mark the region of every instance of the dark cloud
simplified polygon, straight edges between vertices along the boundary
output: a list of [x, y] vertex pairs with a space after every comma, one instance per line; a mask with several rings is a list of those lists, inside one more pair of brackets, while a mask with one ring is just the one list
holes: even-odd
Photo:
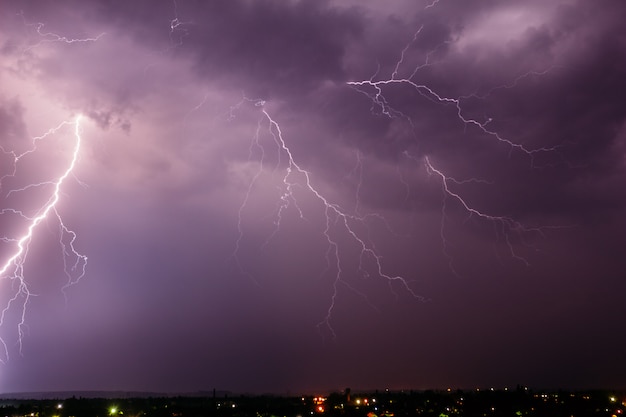
[[194, 61], [195, 70], [200, 78], [219, 83], [234, 83], [253, 97], [268, 98], [273, 95], [294, 95], [303, 94], [320, 83], [329, 80], [343, 80], [346, 76], [343, 66], [343, 60], [347, 42], [359, 37], [364, 28], [359, 13], [331, 6], [328, 2], [285, 2], [275, 1], [253, 2], [243, 0], [228, 2], [181, 3], [177, 5], [161, 2], [155, 5], [151, 2], [136, 2], [121, 4], [114, 2], [102, 2], [97, 11], [99, 18], [108, 23], [113, 23], [117, 29], [131, 33], [136, 40], [172, 52], [174, 56], [191, 56]]

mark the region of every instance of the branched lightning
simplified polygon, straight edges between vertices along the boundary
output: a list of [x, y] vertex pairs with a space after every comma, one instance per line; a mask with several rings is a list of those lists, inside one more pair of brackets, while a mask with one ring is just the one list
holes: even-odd
[[[450, 104], [454, 106], [459, 120], [467, 127], [472, 126], [476, 127], [485, 134], [508, 146], [513, 150], [518, 150], [529, 156], [531, 161], [531, 165], [533, 165], [535, 155], [543, 152], [554, 152], [559, 146], [542, 147], [531, 149], [522, 144], [513, 141], [501, 135], [496, 131], [488, 129], [488, 124], [494, 119], [488, 118], [483, 121], [464, 116], [462, 100], [471, 96], [463, 96], [454, 98], [442, 96], [426, 85], [417, 83], [410, 78], [392, 78], [385, 80], [375, 81], [367, 80], [346, 82], [347, 84], [356, 88], [360, 92], [366, 95], [372, 100], [373, 104], [379, 108], [382, 114], [392, 117], [396, 117], [400, 116], [411, 122], [409, 117], [402, 112], [392, 107], [388, 102], [383, 93], [383, 87], [392, 84], [397, 84], [408, 85], [425, 98], [431, 101], [443, 104]], [[374, 95], [360, 88], [365, 86], [372, 87], [375, 91]]]
[[35, 30], [39, 39], [37, 43], [31, 45], [24, 49], [24, 53], [36, 48], [46, 43], [63, 43], [68, 44], [92, 42], [97, 41], [106, 34], [103, 32], [94, 37], [78, 38], [73, 38], [57, 34], [58, 33], [50, 32], [45, 30], [45, 24], [41, 22], [33, 23], [28, 23], [23, 13], [19, 14], [25, 26], [30, 27], [34, 27]]
[[[173, 1], [174, 17], [170, 20], [169, 24], [170, 28], [169, 34], [170, 40], [174, 47], [182, 46], [184, 38], [188, 36], [188, 31], [185, 27], [193, 23], [189, 21], [183, 21], [179, 18], [178, 11], [178, 3], [174, 0]], [[174, 40], [176, 36], [178, 39]]]
[[[375, 80], [380, 72], [379, 64], [374, 75], [367, 80], [351, 81], [346, 83], [369, 98], [372, 103], [372, 111], [377, 110], [382, 114], [391, 118], [401, 117], [413, 127], [413, 120], [408, 115], [392, 106], [384, 94], [384, 88], [391, 85], [402, 85], [410, 88], [429, 101], [439, 104], [454, 106], [458, 120], [462, 123], [465, 128], [472, 127], [478, 128], [482, 133], [506, 145], [512, 150], [521, 151], [529, 157], [531, 166], [533, 166], [535, 156], [540, 153], [553, 152], [561, 147], [561, 145], [535, 148], [530, 148], [521, 143], [517, 143], [503, 136], [495, 130], [490, 130], [488, 126], [494, 119], [488, 116], [482, 121], [465, 115], [463, 101], [471, 98], [478, 99], [485, 99], [497, 90], [514, 88], [522, 79], [532, 76], [539, 76], [544, 75], [550, 71], [552, 67], [542, 71], [529, 71], [516, 77], [511, 83], [494, 87], [487, 93], [483, 95], [473, 94], [455, 97], [448, 97], [439, 93], [429, 86], [418, 82], [414, 80], [420, 70], [431, 65], [430, 59], [433, 53], [449, 42], [444, 42], [425, 55], [424, 63], [415, 66], [408, 77], [399, 77], [399, 73], [404, 62], [407, 53], [412, 44], [416, 42], [423, 29], [423, 24], [414, 34], [412, 38], [402, 50], [389, 79]], [[433, 7], [439, 1], [437, 0], [425, 8]]]
[[[22, 210], [10, 208], [0, 210], [0, 216], [10, 215], [19, 219], [28, 225], [18, 237], [0, 236], [0, 242], [7, 244], [10, 248], [8, 258], [0, 265], [0, 280], [9, 283], [10, 291], [0, 317], [0, 329], [6, 324], [7, 314], [14, 310], [19, 317], [17, 326], [19, 351], [21, 352], [25, 328], [27, 308], [31, 299], [34, 295], [30, 289], [30, 285], [25, 273], [25, 268], [29, 258], [29, 251], [37, 230], [41, 223], [45, 220], [53, 220], [58, 223], [59, 235], [59, 243], [62, 253], [64, 268], [67, 280], [62, 289], [64, 295], [67, 288], [77, 282], [84, 276], [87, 263], [87, 257], [79, 253], [75, 247], [76, 234], [67, 227], [57, 209], [57, 205], [61, 197], [62, 186], [73, 172], [77, 162], [81, 145], [81, 122], [82, 116], [78, 115], [73, 121], [66, 121], [42, 135], [33, 139], [33, 147], [25, 152], [19, 153], [2, 149], [3, 153], [12, 156], [13, 164], [11, 172], [0, 178], [0, 191], [2, 190], [5, 180], [18, 174], [19, 163], [29, 155], [37, 151], [37, 143], [57, 133], [65, 126], [73, 126], [74, 144], [69, 162], [59, 176], [51, 180], [27, 185], [17, 189], [11, 189], [6, 193], [5, 198], [16, 193], [20, 193], [33, 188], [42, 188], [47, 187], [53, 189], [43, 204], [31, 215]], [[0, 337], [0, 342], [4, 350], [4, 357], [3, 361], [9, 358], [9, 349], [4, 338]]]
[[[264, 245], [268, 243], [280, 228], [284, 212], [291, 207], [296, 210], [301, 219], [306, 219], [304, 208], [299, 205], [295, 190], [303, 190], [316, 200], [321, 203], [325, 221], [325, 225], [322, 234], [327, 244], [326, 256], [327, 268], [325, 272], [333, 271], [333, 290], [325, 317], [317, 324], [320, 332], [325, 329], [335, 338], [335, 333], [331, 323], [332, 315], [341, 285], [365, 300], [372, 308], [377, 309], [364, 292], [360, 291], [347, 281], [343, 271], [343, 262], [341, 257], [342, 243], [334, 235], [339, 229], [358, 249], [359, 254], [358, 269], [363, 277], [375, 276], [388, 282], [391, 291], [395, 294], [395, 283], [417, 300], [424, 299], [412, 289], [409, 281], [404, 277], [387, 273], [384, 268], [382, 255], [378, 252], [374, 244], [354, 227], [358, 224], [367, 228], [367, 221], [372, 218], [385, 221], [378, 213], [360, 215], [357, 205], [354, 215], [347, 211], [338, 204], [331, 201], [315, 186], [311, 172], [303, 168], [297, 161], [285, 139], [279, 123], [270, 115], [263, 100], [244, 99], [244, 101], [251, 102], [260, 109], [261, 118], [250, 146], [249, 156], [253, 154], [255, 149], [260, 152], [260, 165], [248, 185], [244, 199], [238, 211], [238, 226], [239, 236], [236, 241], [233, 257], [241, 269], [237, 256], [243, 236], [242, 217], [253, 189], [264, 168], [263, 166], [265, 151], [259, 140], [261, 129], [265, 129], [279, 149], [279, 154], [285, 161], [284, 173], [281, 179], [281, 194], [276, 211], [275, 228], [266, 241]], [[365, 265], [369, 261], [373, 267], [373, 272], [369, 272]], [[355, 170], [359, 170], [360, 160], [358, 155]]]
[[517, 254], [512, 243], [510, 238], [512, 233], [519, 235], [526, 233], [542, 233], [541, 229], [536, 227], [527, 227], [512, 218], [504, 216], [495, 216], [487, 214], [469, 205], [461, 195], [451, 189], [450, 183], [454, 183], [460, 185], [470, 182], [481, 182], [485, 183], [487, 181], [474, 179], [466, 180], [458, 180], [445, 174], [440, 170], [434, 167], [428, 156], [424, 156], [424, 161], [428, 174], [439, 177], [444, 195], [444, 200], [442, 207], [441, 237], [444, 244], [444, 250], [450, 261], [450, 266], [455, 273], [450, 257], [445, 249], [446, 243], [446, 239], [444, 231], [447, 205], [446, 200], [451, 199], [457, 201], [468, 214], [468, 215], [480, 218], [494, 223], [497, 236], [503, 237], [508, 248], [510, 255], [514, 258], [529, 266], [529, 262], [523, 257]]
[[[67, 226], [57, 208], [62, 195], [64, 185], [73, 173], [78, 160], [81, 146], [81, 127], [83, 118], [80, 114], [73, 119], [64, 121], [41, 135], [31, 139], [30, 147], [23, 152], [0, 146], [0, 156], [9, 163], [2, 167], [0, 179], [0, 222], [11, 227], [0, 229], [0, 300], [0, 329], [3, 333], [0, 337], [0, 344], [4, 351], [0, 361], [4, 362], [9, 359], [13, 343], [9, 341], [9, 335], [21, 354], [26, 328], [26, 317], [32, 297], [36, 296], [36, 281], [31, 270], [45, 271], [44, 267], [33, 258], [36, 244], [46, 238], [42, 230], [42, 222], [49, 228], [55, 228], [65, 278], [59, 289], [67, 303], [67, 290], [85, 275], [88, 258], [76, 249], [77, 234]], [[65, 140], [66, 136], [73, 139], [71, 150], [64, 159], [63, 167], [54, 173], [47, 172], [41, 181], [28, 180], [27, 166], [45, 154], [41, 145], [52, 140]], [[35, 42], [27, 42], [20, 53], [34, 57], [34, 50], [47, 44], [64, 44], [69, 45], [95, 42], [105, 35], [104, 31], [97, 36], [81, 37], [70, 37], [47, 30], [45, 22], [29, 23], [24, 12], [16, 14], [34, 38]], [[16, 332], [3, 332], [16, 325]], [[66, 130], [73, 127], [73, 134], [68, 134]]]
[[[323, 208], [325, 223], [322, 233], [327, 244], [326, 255], [327, 267], [323, 274], [332, 273], [332, 293], [326, 315], [318, 324], [318, 330], [326, 329], [334, 338], [335, 334], [331, 323], [341, 286], [361, 297], [373, 308], [377, 308], [366, 295], [345, 278], [345, 260], [342, 255], [347, 240], [358, 249], [359, 257], [357, 269], [362, 277], [374, 277], [388, 282], [392, 293], [396, 294], [395, 288], [401, 288], [416, 299], [424, 299], [411, 288], [411, 282], [402, 276], [390, 274], [386, 271], [381, 254], [368, 234], [368, 220], [375, 218], [391, 230], [385, 218], [379, 213], [361, 214], [360, 192], [362, 185], [363, 158], [358, 150], [355, 165], [351, 172], [357, 180], [354, 210], [348, 211], [325, 195], [316, 184], [311, 173], [300, 165], [286, 141], [280, 126], [267, 109], [265, 101], [245, 99], [231, 109], [231, 113], [245, 102], [250, 102], [260, 109], [261, 118], [249, 148], [249, 160], [256, 154], [259, 164], [248, 185], [243, 201], [238, 210], [238, 236], [232, 256], [241, 271], [245, 272], [237, 257], [243, 237], [242, 217], [250, 199], [251, 194], [264, 169], [266, 150], [259, 140], [262, 129], [266, 130], [276, 146], [278, 154], [275, 170], [282, 166], [285, 172], [281, 177], [281, 195], [275, 211], [275, 227], [264, 244], [265, 246], [280, 229], [284, 212], [290, 208], [295, 210], [301, 219], [306, 219], [305, 209], [298, 203], [295, 189], [303, 190], [320, 203]], [[412, 67], [407, 72], [404, 68], [410, 48], [419, 38], [425, 26], [420, 26], [402, 49], [388, 79], [380, 79], [380, 63], [374, 75], [365, 80], [347, 82], [348, 86], [369, 98], [372, 111], [390, 118], [398, 118], [407, 122], [411, 127], [415, 138], [415, 126], [410, 114], [393, 106], [384, 93], [390, 85], [406, 86], [434, 104], [454, 108], [454, 113], [464, 129], [477, 128], [483, 135], [509, 147], [511, 151], [518, 151], [529, 157], [531, 168], [538, 153], [554, 151], [558, 146], [534, 148], [515, 142], [489, 127], [492, 117], [479, 120], [466, 115], [465, 100], [472, 99], [484, 100], [499, 89], [513, 88], [525, 77], [544, 75], [547, 71], [533, 71], [520, 75], [508, 84], [496, 86], [482, 96], [474, 95], [451, 97], [440, 93], [425, 83], [420, 83], [415, 80], [422, 69], [432, 65], [431, 58], [447, 41], [427, 53], [423, 62]], [[402, 155], [425, 167], [427, 174], [439, 181], [443, 194], [440, 231], [444, 255], [448, 260], [450, 270], [457, 276], [446, 235], [446, 221], [452, 201], [467, 213], [468, 218], [474, 218], [491, 223], [495, 231], [496, 241], [502, 241], [507, 248], [509, 256], [525, 265], [529, 265], [528, 261], [516, 251], [516, 244], [524, 241], [524, 235], [542, 233], [542, 228], [528, 227], [508, 216], [490, 214], [470, 204], [457, 189], [470, 182], [490, 185], [488, 181], [474, 178], [461, 180], [447, 174], [428, 155], [414, 156], [405, 150]], [[408, 200], [410, 192], [410, 183], [398, 170]], [[425, 8], [435, 7], [439, 0], [435, 0]], [[343, 231], [339, 239], [338, 230]]]
[[[540, 153], [556, 151], [562, 145], [534, 148], [530, 148], [523, 144], [514, 142], [488, 126], [494, 120], [490, 117], [480, 120], [467, 116], [464, 107], [464, 101], [470, 99], [486, 99], [497, 90], [515, 88], [522, 79], [533, 76], [543, 76], [553, 68], [542, 71], [530, 71], [520, 75], [508, 84], [496, 86], [483, 95], [473, 94], [464, 96], [450, 97], [442, 94], [426, 84], [415, 81], [420, 70], [431, 65], [430, 57], [441, 45], [427, 54], [424, 62], [414, 67], [408, 77], [399, 76], [409, 48], [418, 38], [424, 27], [420, 26], [409, 42], [402, 50], [389, 78], [376, 80], [380, 71], [380, 64], [374, 76], [366, 80], [350, 81], [346, 84], [369, 98], [372, 104], [372, 111], [390, 118], [399, 118], [405, 120], [414, 129], [413, 119], [402, 111], [393, 107], [384, 93], [387, 87], [393, 85], [406, 86], [434, 104], [453, 106], [457, 118], [466, 130], [470, 127], [477, 128], [483, 135], [509, 147], [511, 152], [518, 151], [529, 157], [531, 169], [535, 166], [535, 156]], [[459, 275], [453, 266], [452, 258], [449, 253], [445, 230], [448, 205], [447, 201], [454, 200], [471, 216], [493, 223], [497, 237], [503, 239], [511, 257], [520, 261], [526, 265], [530, 263], [516, 252], [511, 238], [514, 234], [523, 242], [524, 233], [542, 233], [543, 228], [525, 226], [512, 218], [506, 216], [492, 215], [484, 212], [469, 204], [460, 193], [451, 188], [451, 184], [460, 185], [469, 182], [489, 183], [484, 180], [472, 179], [460, 181], [445, 173], [440, 167], [436, 167], [426, 155], [417, 157], [404, 150], [403, 155], [418, 163], [422, 160], [428, 174], [440, 180], [444, 198], [442, 205], [442, 217], [440, 230], [444, 254], [448, 258], [450, 269], [455, 275]], [[435, 7], [439, 0], [435, 0], [425, 8]], [[408, 195], [409, 184], [401, 177]]]

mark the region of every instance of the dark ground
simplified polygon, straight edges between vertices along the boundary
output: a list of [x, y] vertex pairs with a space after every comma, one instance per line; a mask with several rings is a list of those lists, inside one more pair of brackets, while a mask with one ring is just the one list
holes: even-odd
[[255, 416], [259, 417], [282, 416], [435, 416], [439, 417], [462, 416], [622, 416], [626, 411], [626, 393], [613, 391], [538, 391], [519, 386], [511, 390], [495, 390], [403, 391], [399, 392], [381, 391], [351, 393], [349, 389], [341, 393], [332, 393], [327, 396], [253, 396], [219, 393], [202, 396], [141, 396], [131, 397], [123, 393], [113, 393], [116, 397], [107, 398], [101, 392], [97, 398], [77, 397], [63, 398], [60, 392], [58, 398], [37, 399], [17, 398], [25, 395], [4, 395], [5, 399], [0, 400], [0, 415], [40, 417], [54, 416], [63, 417], [145, 416], [164, 417], [201, 416]]

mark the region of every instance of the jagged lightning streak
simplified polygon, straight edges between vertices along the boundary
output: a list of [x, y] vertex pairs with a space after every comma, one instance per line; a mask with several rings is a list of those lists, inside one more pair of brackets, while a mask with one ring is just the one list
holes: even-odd
[[341, 243], [333, 235], [333, 228], [339, 228], [359, 250], [359, 262], [358, 269], [364, 277], [372, 276], [365, 268], [365, 261], [372, 262], [375, 276], [387, 281], [391, 290], [395, 293], [394, 282], [416, 299], [424, 299], [412, 289], [409, 280], [399, 275], [393, 275], [385, 272], [382, 256], [368, 239], [360, 235], [354, 225], [358, 223], [367, 227], [366, 223], [369, 218], [382, 219], [377, 213], [361, 215], [357, 212], [352, 214], [327, 198], [314, 184], [311, 172], [303, 168], [297, 161], [285, 139], [280, 125], [270, 114], [266, 108], [265, 101], [245, 99], [260, 109], [261, 117], [250, 148], [250, 156], [254, 147], [261, 150], [260, 166], [249, 183], [244, 200], [238, 211], [238, 226], [239, 234], [233, 255], [238, 265], [237, 254], [243, 234], [242, 215], [250, 198], [251, 192], [263, 169], [263, 158], [265, 152], [259, 141], [259, 131], [263, 123], [279, 150], [279, 154], [285, 159], [285, 166], [281, 181], [281, 195], [276, 212], [275, 228], [268, 238], [265, 244], [271, 239], [280, 228], [284, 211], [291, 207], [296, 210], [301, 219], [305, 218], [304, 209], [299, 206], [295, 190], [302, 189], [322, 204], [325, 224], [322, 234], [328, 245], [326, 253], [327, 271], [334, 270], [333, 289], [328, 308], [324, 317], [317, 325], [321, 333], [325, 329], [335, 338], [335, 333], [331, 321], [340, 286], [344, 286], [364, 299], [372, 308], [376, 309], [375, 305], [369, 301], [367, 295], [357, 289], [344, 278], [341, 255]]
[[38, 42], [25, 48], [22, 52], [25, 53], [34, 49], [46, 43], [63, 43], [68, 44], [92, 42], [97, 41], [106, 34], [104, 32], [94, 37], [78, 38], [72, 38], [52, 32], [45, 31], [44, 29], [46, 25], [42, 22], [32, 23], [28, 23], [23, 13], [22, 12], [18, 14], [22, 20], [23, 24], [27, 27], [34, 27], [39, 40]]
[[[16, 344], [21, 355], [26, 328], [27, 310], [32, 298], [37, 295], [34, 291], [35, 283], [26, 267], [33, 264], [31, 252], [38, 241], [45, 238], [41, 232], [42, 223], [46, 223], [49, 227], [55, 223], [65, 282], [60, 285], [60, 290], [67, 303], [67, 290], [85, 275], [88, 258], [77, 251], [75, 244], [77, 237], [76, 233], [67, 227], [58, 210], [58, 204], [61, 198], [63, 186], [71, 176], [77, 163], [81, 146], [81, 128], [84, 116], [78, 115], [71, 120], [66, 120], [42, 135], [32, 139], [30, 148], [25, 151], [8, 150], [0, 146], [0, 156], [9, 160], [10, 164], [3, 166], [3, 173], [0, 179], [0, 194], [3, 204], [11, 207], [0, 209], [0, 221], [9, 228], [1, 231], [0, 246], [0, 294], [2, 309], [0, 315], [0, 330], [17, 325]], [[65, 139], [66, 129], [73, 127], [73, 134], [68, 136], [74, 139], [71, 152], [64, 158], [63, 167], [58, 174], [47, 173], [43, 181], [33, 181], [24, 186], [14, 186], [9, 183], [24, 181], [28, 175], [22, 175], [23, 165], [33, 164], [31, 157], [38, 158], [37, 154], [42, 152], [40, 144], [54, 136]], [[70, 45], [96, 42], [104, 36], [104, 32], [96, 36], [76, 37], [55, 33], [46, 29], [46, 24], [42, 22], [29, 23], [24, 13], [20, 12], [16, 14], [35, 41], [28, 39], [20, 50], [21, 58], [36, 59], [37, 49], [45, 45], [58, 44]], [[4, 362], [9, 359], [11, 349], [7, 340], [8, 336], [0, 335], [0, 344], [4, 351], [0, 361]], [[34, 196], [43, 197], [42, 204], [27, 208], [18, 206]], [[8, 200], [15, 199], [18, 203], [17, 207]]]
[[441, 186], [444, 193], [444, 201], [442, 208], [441, 237], [444, 244], [444, 251], [449, 258], [451, 270], [456, 273], [452, 264], [451, 259], [445, 250], [446, 240], [444, 231], [445, 225], [446, 210], [447, 206], [446, 202], [448, 198], [452, 199], [458, 202], [468, 214], [494, 223], [500, 227], [496, 229], [496, 234], [504, 238], [510, 254], [515, 259], [521, 261], [524, 265], [529, 266], [529, 262], [523, 257], [517, 254], [511, 241], [510, 237], [513, 232], [519, 235], [523, 233], [542, 233], [541, 229], [536, 227], [527, 227], [510, 217], [489, 215], [469, 205], [461, 195], [451, 189], [450, 183], [454, 183], [460, 185], [470, 182], [481, 182], [485, 183], [487, 181], [474, 179], [466, 180], [458, 180], [445, 174], [439, 169], [433, 166], [428, 156], [424, 156], [424, 161], [428, 174], [438, 176], [441, 182]]
[[432, 3], [431, 3], [426, 6], [425, 6], [424, 10], [431, 8], [435, 6], [439, 3], [440, 0], [433, 0]]
[[[508, 146], [512, 149], [518, 150], [530, 157], [531, 163], [531, 167], [534, 163], [534, 158], [536, 154], [544, 152], [552, 152], [559, 148], [559, 145], [547, 147], [543, 147], [531, 149], [522, 144], [513, 141], [501, 135], [496, 131], [488, 129], [488, 124], [492, 122], [493, 118], [488, 118], [484, 121], [480, 121], [470, 117], [464, 116], [464, 112], [462, 104], [462, 100], [467, 98], [476, 96], [447, 97], [439, 94], [428, 86], [424, 84], [418, 84], [410, 78], [390, 79], [375, 81], [370, 80], [354, 81], [347, 82], [348, 85], [356, 87], [358, 91], [364, 94], [370, 98], [374, 104], [380, 108], [381, 113], [391, 117], [396, 117], [400, 116], [404, 118], [412, 124], [411, 119], [402, 112], [392, 107], [384, 96], [383, 91], [384, 86], [395, 84], [401, 84], [410, 86], [422, 96], [431, 101], [443, 104], [451, 104], [455, 107], [458, 118], [466, 127], [471, 126], [476, 127], [485, 134]], [[365, 86], [371, 87], [375, 90], [375, 94], [371, 94], [360, 88]]]
[[[235, 243], [235, 247], [230, 258], [234, 260], [240, 272], [241, 272], [247, 276], [258, 285], [259, 284], [255, 277], [246, 271], [241, 264], [238, 255], [243, 237], [242, 217], [244, 209], [247, 205], [254, 187], [262, 173], [265, 154], [264, 148], [260, 145], [259, 141], [260, 131], [262, 127], [261, 120], [259, 120], [257, 126], [255, 134], [249, 148], [248, 157], [249, 161], [252, 158], [255, 148], [260, 152], [259, 168], [257, 169], [248, 185], [244, 199], [238, 210], [238, 222], [237, 220], [238, 237]], [[248, 99], [244, 98], [242, 102], [231, 108], [230, 113], [229, 120], [234, 119], [234, 111], [242, 105]]]
[[[183, 45], [183, 39], [188, 36], [188, 31], [185, 27], [193, 23], [190, 21], [183, 21], [179, 18], [178, 11], [178, 4], [176, 0], [173, 0], [173, 4], [174, 16], [170, 21], [170, 31], [169, 33], [170, 41], [174, 48], [178, 47]], [[175, 40], [175, 36], [179, 37]]]
[[[369, 98], [372, 104], [372, 110], [390, 118], [399, 118], [404, 120], [414, 129], [413, 119], [404, 112], [393, 107], [385, 96], [384, 89], [392, 85], [406, 86], [428, 100], [436, 104], [454, 106], [457, 118], [466, 130], [469, 127], [477, 128], [482, 134], [508, 146], [511, 152], [515, 150], [521, 152], [529, 158], [531, 168], [535, 167], [535, 158], [537, 154], [557, 151], [563, 145], [558, 145], [546, 147], [530, 148], [523, 144], [514, 142], [488, 126], [493, 120], [490, 116], [483, 121], [465, 115], [464, 100], [473, 99], [482, 100], [487, 98], [497, 90], [514, 88], [525, 77], [546, 75], [552, 68], [542, 71], [530, 71], [516, 77], [511, 83], [494, 87], [483, 95], [473, 94], [464, 96], [452, 97], [441, 94], [426, 84], [414, 81], [420, 70], [431, 65], [430, 57], [440, 46], [428, 53], [423, 63], [414, 66], [408, 77], [400, 77], [400, 73], [410, 46], [416, 41], [423, 29], [423, 25], [418, 28], [412, 38], [402, 50], [389, 78], [376, 80], [380, 70], [379, 64], [375, 75], [366, 80], [347, 82], [347, 85]], [[447, 174], [432, 163], [428, 156], [424, 155], [421, 158], [428, 174], [439, 178], [444, 194], [442, 209], [442, 220], [440, 230], [444, 248], [444, 255], [448, 258], [450, 269], [455, 275], [459, 275], [455, 269], [447, 249], [447, 241], [445, 236], [446, 200], [456, 200], [468, 214], [493, 223], [496, 230], [496, 235], [503, 238], [511, 256], [527, 266], [529, 262], [517, 253], [511, 240], [512, 235], [518, 235], [523, 242], [523, 233], [542, 233], [542, 228], [525, 226], [509, 217], [488, 214], [472, 206], [457, 192], [451, 188], [451, 184], [461, 185], [467, 182], [487, 182], [483, 180], [473, 179], [460, 181]], [[419, 163], [419, 158], [404, 151], [403, 155]], [[439, 1], [436, 0], [425, 8], [433, 7]], [[408, 184], [402, 179], [407, 189]]]
[[[399, 74], [410, 46], [416, 42], [425, 26], [421, 25], [414, 34], [412, 38], [401, 51], [390, 77], [387, 79], [375, 80], [380, 70], [380, 64], [374, 75], [367, 80], [355, 81], [349, 81], [345, 83], [369, 98], [372, 103], [372, 110], [378, 108], [380, 113], [391, 118], [401, 117], [413, 127], [413, 120], [403, 112], [393, 107], [385, 96], [383, 90], [386, 86], [397, 85], [403, 85], [407, 86], [429, 101], [444, 105], [451, 105], [455, 107], [457, 117], [464, 127], [476, 127], [484, 134], [506, 145], [512, 150], [517, 150], [522, 152], [530, 158], [530, 165], [534, 166], [535, 156], [540, 153], [553, 152], [563, 145], [558, 145], [546, 147], [530, 148], [520, 143], [515, 142], [503, 136], [495, 130], [489, 129], [488, 125], [494, 120], [490, 116], [481, 121], [465, 115], [463, 101], [469, 99], [485, 99], [496, 90], [514, 88], [519, 81], [527, 77], [544, 75], [550, 71], [552, 67], [542, 71], [529, 71], [517, 76], [511, 83], [494, 87], [485, 95], [472, 94], [455, 97], [449, 97], [439, 93], [426, 84], [419, 83], [413, 80], [421, 69], [431, 66], [430, 57], [442, 46], [449, 43], [448, 41], [443, 42], [438, 46], [425, 55], [424, 62], [413, 67], [412, 71], [409, 76], [402, 78]], [[425, 8], [433, 7], [439, 1], [437, 0]], [[372, 88], [373, 92], [365, 91]]]
[[[28, 185], [21, 188], [9, 191], [7, 195], [22, 192], [28, 189], [46, 186], [52, 186], [51, 195], [32, 217], [19, 210], [13, 209], [3, 209], [0, 214], [9, 213], [17, 215], [27, 222], [28, 226], [22, 235], [16, 238], [3, 237], [1, 242], [13, 244], [12, 253], [0, 267], [0, 280], [9, 280], [16, 289], [4, 307], [0, 316], [0, 329], [5, 323], [6, 314], [15, 306], [18, 311], [18, 344], [21, 353], [27, 308], [32, 296], [24, 271], [25, 266], [29, 257], [29, 249], [39, 225], [45, 220], [51, 217], [55, 218], [59, 225], [60, 233], [59, 243], [63, 253], [63, 259], [67, 281], [62, 290], [77, 282], [84, 276], [87, 263], [87, 257], [77, 252], [74, 246], [76, 234], [66, 226], [56, 208], [59, 201], [63, 184], [72, 173], [76, 165], [81, 145], [81, 124], [82, 116], [78, 115], [73, 121], [64, 121], [58, 126], [33, 141], [34, 148], [20, 154], [5, 151], [13, 156], [13, 169], [11, 174], [3, 176], [2, 180], [16, 175], [18, 163], [26, 156], [36, 151], [36, 143], [56, 133], [65, 126], [74, 125], [74, 144], [69, 163], [60, 176], [53, 180]], [[0, 337], [0, 342], [4, 350], [4, 357], [3, 361], [9, 358], [9, 350], [4, 338]], [[0, 190], [3, 184], [0, 180]], [[73, 260], [68, 264], [68, 258]]]
[[[356, 164], [351, 174], [357, 177], [356, 204], [353, 210], [347, 210], [322, 192], [311, 173], [300, 165], [285, 139], [279, 123], [273, 118], [262, 100], [248, 100], [259, 107], [264, 124], [278, 149], [278, 161], [275, 170], [279, 167], [281, 156], [284, 160], [284, 173], [281, 177], [281, 194], [276, 211], [275, 229], [270, 235], [265, 244], [271, 239], [280, 228], [283, 214], [288, 208], [295, 209], [301, 218], [305, 218], [304, 206], [299, 205], [295, 189], [303, 189], [322, 204], [325, 218], [325, 226], [322, 232], [327, 244], [326, 259], [328, 268], [324, 273], [332, 271], [334, 277], [332, 294], [327, 313], [317, 327], [327, 329], [331, 335], [335, 335], [331, 322], [340, 288], [344, 286], [363, 298], [374, 308], [373, 303], [348, 280], [342, 250], [348, 240], [359, 251], [358, 270], [364, 278], [374, 271], [374, 275], [388, 282], [393, 293], [393, 283], [401, 283], [401, 288], [417, 299], [423, 299], [411, 288], [411, 282], [404, 277], [387, 273], [387, 265], [383, 265], [382, 256], [367, 233], [369, 218], [387, 222], [379, 213], [362, 214], [359, 195], [362, 185], [363, 159], [359, 150], [356, 155]], [[374, 75], [362, 81], [348, 81], [346, 85], [365, 95], [371, 102], [372, 112], [391, 118], [403, 120], [410, 125], [414, 138], [418, 140], [412, 114], [408, 110], [397, 108], [386, 94], [388, 88], [393, 85], [407, 87], [435, 105], [440, 106], [458, 120], [463, 130], [476, 129], [485, 137], [507, 146], [511, 151], [520, 152], [529, 158], [531, 168], [535, 166], [535, 158], [538, 154], [556, 151], [559, 146], [547, 146], [535, 148], [516, 142], [492, 127], [493, 118], [485, 116], [484, 120], [469, 116], [468, 100], [484, 100], [497, 90], [515, 88], [521, 80], [527, 77], [544, 75], [548, 71], [532, 71], [519, 75], [510, 83], [494, 87], [482, 96], [477, 94], [453, 96], [442, 93], [428, 83], [416, 81], [422, 70], [433, 65], [433, 57], [448, 41], [443, 42], [426, 54], [422, 62], [407, 69], [411, 46], [419, 39], [424, 28], [423, 24], [414, 33], [411, 40], [401, 49], [398, 60], [391, 66], [389, 79], [380, 79], [379, 74], [381, 70], [380, 62]], [[496, 235], [496, 241], [503, 243], [509, 256], [525, 265], [530, 264], [519, 252], [517, 244], [526, 244], [525, 239], [529, 234], [542, 233], [544, 227], [528, 227], [511, 217], [490, 213], [471, 204], [458, 189], [469, 182], [490, 184], [486, 180], [475, 179], [459, 180], [448, 174], [428, 155], [414, 156], [405, 150], [403, 155], [424, 167], [428, 175], [439, 182], [443, 194], [440, 231], [444, 254], [453, 273], [458, 276], [448, 249], [449, 244], [446, 235], [446, 220], [453, 205], [459, 205], [469, 218], [479, 219], [493, 225]], [[242, 216], [250, 199], [251, 193], [262, 172], [265, 153], [259, 141], [259, 130], [261, 125], [257, 125], [257, 131], [250, 147], [249, 160], [253, 149], [261, 149], [261, 161], [258, 169], [249, 183], [244, 200], [238, 211], [238, 237], [233, 255], [235, 260], [243, 238]], [[397, 168], [408, 199], [411, 185]], [[435, 7], [439, 0], [435, 0], [425, 8]], [[342, 238], [337, 237], [337, 229], [342, 229]]]

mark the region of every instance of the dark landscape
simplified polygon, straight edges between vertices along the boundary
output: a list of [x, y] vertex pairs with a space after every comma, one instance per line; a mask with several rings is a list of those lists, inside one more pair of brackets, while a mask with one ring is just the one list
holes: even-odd
[[551, 417], [592, 416], [618, 417], [626, 413], [626, 392], [602, 390], [568, 392], [563, 390], [553, 391], [534, 390], [519, 386], [514, 389], [479, 389], [468, 391], [462, 390], [393, 391], [353, 392], [349, 389], [325, 395], [292, 396], [215, 394], [209, 395], [169, 395], [127, 393], [118, 398], [119, 393], [93, 393], [96, 397], [77, 395], [65, 397], [60, 393], [47, 399], [22, 398], [17, 399], [5, 394], [0, 401], [0, 414], [10, 417], [108, 417], [115, 416], [194, 417], [209, 416], [240, 417], [255, 416], [259, 417], [350, 416], [377, 417], [425, 416], [440, 417], [463, 416], [467, 417], [490, 416], [494, 417], [541, 416]]

